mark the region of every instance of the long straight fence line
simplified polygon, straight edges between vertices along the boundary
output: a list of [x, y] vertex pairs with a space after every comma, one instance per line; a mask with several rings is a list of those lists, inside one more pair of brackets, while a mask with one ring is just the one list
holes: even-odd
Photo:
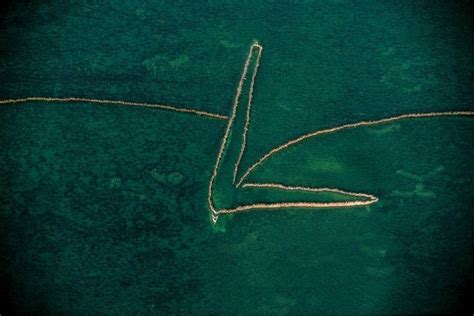
[[99, 104], [112, 105], [133, 106], [149, 108], [154, 108], [184, 113], [194, 114], [200, 116], [216, 119], [225, 120], [229, 118], [224, 115], [194, 109], [175, 106], [159, 104], [144, 103], [140, 102], [136, 102], [117, 100], [94, 99], [75, 97], [55, 98], [57, 97], [25, 97], [27, 98], [10, 99], [0, 100], [0, 105], [7, 105], [23, 103], [34, 102], [65, 103], [86, 103]]

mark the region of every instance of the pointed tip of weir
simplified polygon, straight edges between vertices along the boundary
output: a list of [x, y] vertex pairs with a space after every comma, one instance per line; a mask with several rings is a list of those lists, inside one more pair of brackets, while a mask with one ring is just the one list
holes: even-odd
[[262, 47], [259, 41], [255, 39], [254, 39], [251, 46], [253, 46]]

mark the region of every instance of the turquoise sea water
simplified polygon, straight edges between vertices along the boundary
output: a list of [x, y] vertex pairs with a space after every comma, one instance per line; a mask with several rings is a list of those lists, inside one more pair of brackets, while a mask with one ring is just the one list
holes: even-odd
[[[473, 285], [473, 118], [425, 118], [351, 130], [310, 139], [272, 157], [248, 178], [253, 181], [280, 182], [296, 185], [337, 187], [377, 195], [381, 200], [372, 206], [352, 209], [264, 211], [222, 216], [215, 226], [210, 222], [206, 191], [227, 122], [161, 110], [73, 103], [30, 103], [0, 107], [0, 244], [2, 289], [0, 303], [16, 310], [44, 313], [93, 313], [336, 314], [422, 313], [466, 311], [472, 314], [468, 291]], [[235, 91], [250, 44], [256, 39], [265, 47], [256, 82], [251, 124], [241, 170], [245, 170], [270, 149], [304, 133], [353, 122], [388, 117], [405, 113], [474, 109], [472, 4], [468, 2], [340, 1], [296, 1], [286, 2], [232, 1], [139, 3], [119, 1], [12, 3], [0, 21], [0, 99], [34, 96], [95, 98], [169, 104], [229, 115]], [[233, 188], [221, 187], [215, 196], [219, 203], [289, 199], [284, 193], [250, 189], [247, 197]], [[340, 196], [316, 195], [315, 200], [342, 200]], [[222, 167], [229, 172], [233, 161], [225, 160]], [[227, 153], [239, 151], [231, 142]], [[244, 126], [241, 114], [235, 126]]]

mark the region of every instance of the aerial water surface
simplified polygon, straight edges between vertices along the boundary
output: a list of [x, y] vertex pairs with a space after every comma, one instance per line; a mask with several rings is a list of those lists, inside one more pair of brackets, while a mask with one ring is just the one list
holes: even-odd
[[221, 208], [264, 202], [340, 202], [354, 199], [334, 192], [292, 192], [231, 186], [236, 158], [240, 153], [249, 97], [252, 102], [245, 150], [239, 162], [237, 180], [265, 154], [292, 139], [319, 130], [362, 121], [371, 121], [407, 114], [474, 110], [473, 74], [474, 64], [472, 6], [468, 1], [393, 2], [349, 1], [340, 0], [320, 2], [199, 1], [143, 3], [104, 1], [67, 4], [60, 1], [9, 4], [0, 22], [0, 100], [34, 97], [98, 99], [168, 105], [216, 114], [222, 118], [155, 108], [85, 102], [37, 101], [0, 104], [0, 268], [2, 305], [22, 312], [59, 313], [310, 314], [440, 313], [472, 310], [468, 290], [473, 284], [473, 235], [474, 117], [467, 115], [437, 116], [400, 120], [383, 124], [357, 127], [306, 139], [271, 156], [244, 178], [247, 182], [282, 183], [289, 186], [324, 187], [374, 195], [378, 202], [357, 207], [312, 209], [294, 208], [221, 214], [214, 224], [208, 204], [209, 184], [235, 102], [237, 89], [251, 45], [258, 42], [264, 49], [258, 62], [255, 51], [249, 60], [249, 70], [259, 63], [251, 95], [251, 72], [243, 83], [239, 107], [223, 152], [212, 200]]

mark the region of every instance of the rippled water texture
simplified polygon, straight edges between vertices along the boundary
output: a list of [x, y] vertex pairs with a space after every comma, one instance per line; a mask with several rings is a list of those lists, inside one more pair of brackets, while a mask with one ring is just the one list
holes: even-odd
[[[468, 289], [473, 286], [473, 147], [474, 119], [466, 117], [442, 117], [415, 119], [353, 129], [309, 139], [271, 157], [250, 175], [248, 181], [281, 182], [290, 185], [333, 187], [376, 195], [380, 200], [373, 205], [350, 209], [257, 211], [221, 216], [215, 226], [211, 221], [207, 202], [208, 186], [227, 121], [153, 108], [91, 104], [84, 102], [32, 102], [0, 106], [0, 247], [1, 303], [17, 310], [44, 313], [206, 313], [227, 314], [406, 313], [472, 311]], [[241, 174], [269, 150], [305, 133], [363, 120], [373, 120], [408, 113], [474, 110], [472, 5], [467, 1], [397, 1], [359, 2], [339, 0], [314, 3], [296, 1], [288, 2], [202, 1], [141, 3], [107, 1], [20, 3], [10, 4], [0, 20], [0, 100], [30, 97], [71, 97], [165, 104], [229, 116], [236, 89], [250, 45], [257, 39], [264, 48], [256, 81], [246, 150], [240, 164]], [[214, 195], [217, 204], [289, 200], [287, 192], [247, 189], [246, 193], [220, 184]], [[310, 196], [317, 201], [339, 201], [345, 198], [325, 193]], [[233, 165], [223, 160], [223, 178], [231, 179]], [[237, 119], [232, 138], [244, 127], [243, 119]], [[239, 149], [230, 143], [225, 153], [235, 156]]]

